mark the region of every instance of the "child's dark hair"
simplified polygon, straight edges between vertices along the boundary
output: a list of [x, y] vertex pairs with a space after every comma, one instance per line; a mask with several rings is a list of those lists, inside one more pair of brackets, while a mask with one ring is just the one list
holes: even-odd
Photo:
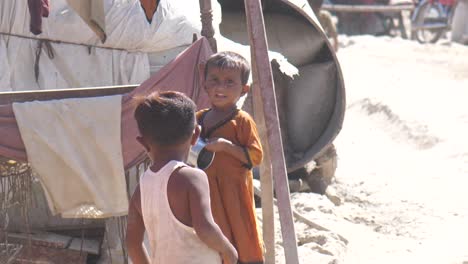
[[219, 52], [211, 56], [206, 62], [204, 74], [205, 78], [207, 77], [209, 67], [212, 67], [224, 69], [235, 69], [241, 71], [241, 79], [242, 85], [246, 85], [248, 81], [250, 73], [250, 67], [248, 61], [244, 57], [237, 53], [228, 51]]
[[136, 108], [134, 114], [141, 135], [153, 141], [153, 143], [163, 146], [178, 144], [188, 139], [192, 136], [195, 126], [195, 119], [196, 105], [191, 99], [182, 93], [173, 91], [167, 91], [165, 92], [155, 92], [147, 96], [139, 97], [135, 98], [136, 104]]

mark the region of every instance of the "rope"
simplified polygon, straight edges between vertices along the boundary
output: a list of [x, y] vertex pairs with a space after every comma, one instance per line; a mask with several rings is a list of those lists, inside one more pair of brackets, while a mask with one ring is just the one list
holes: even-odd
[[42, 38], [26, 36], [10, 33], [0, 32], [0, 35], [11, 36], [26, 39], [28, 39], [40, 41], [45, 41], [53, 43], [62, 44], [74, 45], [87, 47], [89, 48], [93, 48], [91, 47], [97, 48], [111, 50], [127, 51], [126, 49], [120, 48], [116, 48], [106, 47], [89, 44], [71, 42], [67, 41], [50, 39], [46, 38]]
[[39, 40], [36, 51], [36, 55], [35, 59], [34, 68], [36, 82], [38, 82], [39, 74], [39, 64], [40, 58], [42, 51], [44, 45], [47, 54], [50, 59], [52, 59], [55, 57], [54, 50], [50, 42], [51, 41], [43, 40]]
[[25, 39], [29, 39], [38, 41], [37, 50], [36, 48], [34, 67], [35, 79], [38, 83], [39, 73], [39, 64], [41, 53], [44, 46], [49, 58], [52, 59], [55, 57], [54, 51], [51, 43], [64, 44], [72, 45], [81, 46], [87, 47], [88, 51], [88, 54], [91, 54], [91, 48], [98, 48], [102, 49], [113, 50], [126, 51], [126, 49], [105, 47], [88, 44], [77, 43], [66, 41], [49, 39], [47, 38], [42, 38], [25, 36], [11, 33], [0, 32], [0, 35], [11, 36]]

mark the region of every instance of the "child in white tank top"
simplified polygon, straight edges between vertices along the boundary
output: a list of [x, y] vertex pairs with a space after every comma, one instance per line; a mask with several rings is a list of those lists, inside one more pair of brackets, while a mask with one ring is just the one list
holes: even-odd
[[[153, 163], [143, 175], [131, 198], [127, 226], [127, 247], [130, 258], [134, 264], [146, 263], [197, 264], [221, 264], [221, 258], [228, 264], [237, 263], [237, 252], [214, 221], [211, 212], [208, 180], [206, 174], [201, 170], [189, 167], [185, 163], [191, 145], [195, 143], [200, 133], [199, 127], [195, 125], [195, 114], [196, 106], [187, 96], [177, 92], [162, 92], [152, 94], [146, 97], [138, 99], [135, 114], [140, 134], [137, 139], [145, 148]], [[143, 246], [143, 238], [146, 230], [150, 243], [150, 255]]]

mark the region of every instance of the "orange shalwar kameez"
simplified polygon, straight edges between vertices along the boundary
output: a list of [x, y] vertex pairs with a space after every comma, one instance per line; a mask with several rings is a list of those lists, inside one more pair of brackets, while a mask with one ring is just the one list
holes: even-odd
[[[247, 160], [249, 160], [251, 164], [245, 164], [227, 153], [217, 152], [214, 161], [205, 171], [208, 176], [210, 190], [211, 204], [213, 216], [215, 221], [219, 226], [224, 234], [237, 249], [240, 263], [263, 263], [263, 242], [260, 231], [257, 224], [254, 199], [253, 180], [252, 167], [260, 164], [263, 154], [255, 123], [249, 114], [239, 109], [236, 113], [207, 135], [202, 132], [202, 137], [213, 138], [224, 138], [236, 145], [244, 148]], [[203, 115], [210, 110], [206, 109], [198, 112], [196, 116], [203, 128]]]

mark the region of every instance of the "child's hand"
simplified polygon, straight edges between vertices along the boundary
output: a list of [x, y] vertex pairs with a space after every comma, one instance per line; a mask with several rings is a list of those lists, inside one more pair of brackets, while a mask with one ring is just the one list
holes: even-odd
[[232, 145], [232, 142], [223, 138], [214, 138], [208, 140], [205, 148], [210, 151], [213, 152], [218, 152], [225, 151], [227, 147]]

